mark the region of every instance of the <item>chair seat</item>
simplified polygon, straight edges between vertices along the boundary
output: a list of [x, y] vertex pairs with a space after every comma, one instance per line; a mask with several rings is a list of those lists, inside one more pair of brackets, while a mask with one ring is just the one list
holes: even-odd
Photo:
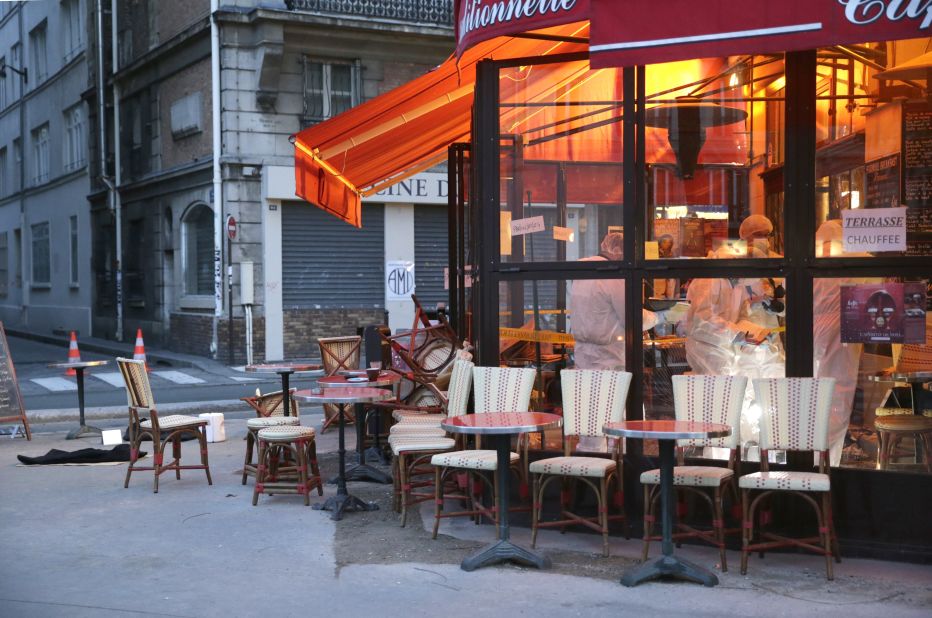
[[445, 450], [452, 449], [455, 445], [455, 439], [440, 436], [432, 437], [428, 436], [426, 437], [408, 437], [403, 440], [390, 440], [390, 444], [393, 454], [396, 456], [403, 452], [419, 452]]
[[432, 429], [428, 428], [420, 431], [416, 431], [399, 433], [393, 433], [389, 435], [388, 440], [389, 446], [396, 442], [401, 442], [414, 439], [419, 439], [428, 438], [435, 439], [448, 437], [446, 432], [441, 429]]
[[[188, 426], [195, 427], [208, 425], [208, 420], [186, 415], [169, 415], [159, 417], [159, 426], [161, 430], [172, 429]], [[151, 429], [152, 425], [150, 420], [148, 419], [140, 422], [140, 427], [144, 429]]]
[[314, 429], [310, 427], [296, 426], [274, 426], [261, 429], [258, 433], [258, 439], [264, 441], [290, 441], [305, 438], [312, 438], [316, 435]]
[[924, 416], [909, 415], [902, 415], [881, 417], [875, 418], [875, 429], [879, 431], [890, 431], [917, 432], [932, 431], [932, 419]]
[[403, 426], [416, 425], [438, 426], [447, 416], [440, 414], [422, 414], [418, 415], [409, 415], [402, 417], [394, 427], [399, 427]]
[[[675, 466], [673, 471], [674, 485], [692, 487], [719, 487], [728, 479], [734, 476], [734, 471], [730, 469], [716, 466]], [[655, 469], [641, 473], [640, 482], [646, 485], [656, 485], [660, 483], [660, 469]]]
[[826, 474], [807, 472], [785, 471], [772, 471], [770, 472], [758, 472], [741, 476], [739, 480], [739, 488], [746, 489], [788, 490], [825, 492], [830, 490], [830, 477]]
[[293, 416], [276, 416], [272, 417], [263, 417], [251, 418], [247, 420], [247, 428], [257, 430], [270, 427], [281, 426], [295, 426], [300, 425], [300, 418]]
[[[431, 460], [432, 465], [444, 467], [450, 467], [481, 470], [497, 470], [497, 453], [493, 450], [463, 450], [435, 455]], [[512, 452], [510, 455], [510, 463], [515, 465], [519, 460], [519, 454]]]
[[529, 469], [530, 473], [570, 476], [577, 476], [603, 478], [616, 469], [616, 462], [610, 458], [575, 456], [555, 457], [536, 461], [530, 464]]
[[428, 413], [420, 410], [398, 409], [392, 410], [392, 416], [394, 420], [400, 422], [406, 419], [423, 417], [442, 416], [442, 415], [435, 413]]
[[440, 427], [422, 426], [412, 426], [397, 430], [392, 430], [389, 437], [396, 436], [410, 436], [417, 435], [440, 436], [444, 436], [448, 433]]

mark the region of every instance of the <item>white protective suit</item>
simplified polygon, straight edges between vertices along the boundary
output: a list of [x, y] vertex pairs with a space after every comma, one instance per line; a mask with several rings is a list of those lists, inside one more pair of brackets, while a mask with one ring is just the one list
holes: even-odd
[[[863, 345], [856, 343], [842, 343], [840, 339], [840, 286], [855, 283], [862, 280], [835, 278], [815, 279], [813, 289], [814, 303], [813, 307], [814, 367], [814, 376], [818, 378], [831, 377], [836, 379], [830, 414], [829, 429], [830, 464], [835, 467], [840, 464], [845, 437], [848, 431], [857, 384], [859, 366]], [[816, 256], [826, 257], [842, 255], [842, 226], [839, 220], [829, 220], [821, 225], [816, 234]]]

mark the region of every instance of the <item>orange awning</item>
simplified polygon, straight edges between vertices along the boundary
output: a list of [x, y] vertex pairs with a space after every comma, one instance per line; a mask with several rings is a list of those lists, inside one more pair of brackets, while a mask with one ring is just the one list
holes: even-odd
[[[586, 43], [504, 37], [499, 37], [476, 45], [462, 54], [458, 61], [452, 57], [427, 74], [324, 122], [301, 131], [294, 139], [296, 187], [299, 196], [355, 226], [361, 227], [361, 197], [373, 194], [402, 179], [445, 161], [449, 144], [469, 139], [471, 114], [477, 62], [483, 59], [502, 59], [540, 56], [586, 51]], [[552, 35], [586, 38], [589, 24], [567, 24], [540, 32]]]

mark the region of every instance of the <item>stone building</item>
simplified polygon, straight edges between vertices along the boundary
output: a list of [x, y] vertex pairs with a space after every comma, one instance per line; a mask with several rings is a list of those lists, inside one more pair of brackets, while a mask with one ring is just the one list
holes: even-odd
[[[310, 0], [275, 1], [219, 0], [213, 14], [210, 0], [116, 0], [106, 4], [104, 50], [106, 153], [100, 158], [94, 137], [99, 127], [96, 42], [92, 40], [88, 50], [91, 163], [90, 218], [92, 222], [93, 334], [128, 338], [141, 327], [149, 343], [242, 364], [246, 356], [246, 301], [250, 301], [253, 358], [312, 357], [318, 336], [355, 333], [358, 326], [384, 322], [388, 310], [393, 326], [410, 325], [410, 304], [386, 301], [384, 273], [387, 260], [414, 262], [419, 288], [431, 300], [443, 298], [441, 254], [445, 261], [446, 213], [445, 174], [426, 173], [375, 196], [365, 209], [363, 230], [354, 229], [294, 197], [293, 149], [288, 138], [310, 123], [321, 121], [414, 78], [441, 62], [453, 48], [451, 0], [372, 1]], [[213, 78], [219, 73], [219, 99], [213, 98]], [[228, 240], [229, 218], [235, 219], [235, 238]], [[242, 282], [253, 284], [243, 295]]]

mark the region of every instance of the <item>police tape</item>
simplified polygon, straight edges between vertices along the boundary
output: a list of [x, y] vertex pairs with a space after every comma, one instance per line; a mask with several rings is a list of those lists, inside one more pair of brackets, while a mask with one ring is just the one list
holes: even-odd
[[550, 331], [527, 330], [515, 328], [500, 327], [499, 332], [500, 338], [516, 339], [522, 341], [563, 344], [572, 344], [576, 341], [573, 336], [569, 334]]

